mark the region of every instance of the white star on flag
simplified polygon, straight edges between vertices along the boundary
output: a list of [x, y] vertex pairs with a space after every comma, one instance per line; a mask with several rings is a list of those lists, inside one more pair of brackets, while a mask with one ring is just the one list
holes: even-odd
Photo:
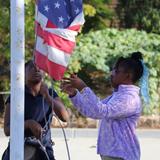
[[64, 19], [62, 16], [60, 17], [59, 18], [59, 22], [63, 23]]
[[55, 8], [60, 8], [60, 4], [58, 2], [54, 4], [55, 6]]
[[43, 7], [46, 9], [44, 10], [48, 12], [49, 11], [49, 7], [47, 6]]
[[79, 12], [79, 9], [78, 8], [75, 10], [76, 14], [80, 13]]
[[70, 21], [71, 17], [69, 16], [67, 16]]

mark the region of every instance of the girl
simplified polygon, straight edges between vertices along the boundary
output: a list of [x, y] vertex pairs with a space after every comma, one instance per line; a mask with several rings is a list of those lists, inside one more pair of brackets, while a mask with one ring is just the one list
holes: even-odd
[[143, 73], [143, 69], [142, 56], [140, 52], [135, 52], [137, 53], [132, 53], [131, 57], [127, 58], [119, 58], [111, 74], [111, 83], [114, 89], [114, 91], [111, 96], [108, 97], [101, 101], [88, 86], [79, 78], [75, 75], [73, 75], [69, 78], [65, 78], [62, 84], [62, 90], [67, 93], [68, 93], [71, 100], [75, 107], [84, 115], [91, 118], [100, 120], [99, 132], [97, 146], [97, 153], [100, 154], [102, 160], [140, 160], [140, 147], [135, 132], [136, 124], [141, 113], [141, 102], [139, 94], [139, 88], [135, 85], [138, 80], [142, 77]]

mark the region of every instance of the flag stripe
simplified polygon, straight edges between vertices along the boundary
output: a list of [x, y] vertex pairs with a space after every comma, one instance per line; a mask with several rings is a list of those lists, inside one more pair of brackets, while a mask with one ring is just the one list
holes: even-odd
[[[53, 28], [55, 29], [49, 28], [43, 28], [43, 32], [45, 32], [45, 31], [59, 36], [67, 40], [69, 40], [73, 42], [75, 42], [75, 37], [78, 33], [75, 31], [74, 31], [67, 29]], [[40, 25], [36, 20], [36, 26], [38, 27]], [[78, 28], [78, 26], [73, 26], [74, 29], [74, 27]], [[41, 27], [42, 29], [42, 26]]]
[[76, 25], [80, 25], [80, 26], [84, 24], [85, 20], [84, 19], [84, 15], [82, 11], [81, 13], [76, 16], [74, 20], [69, 27], [75, 26]]
[[45, 56], [47, 56], [47, 51], [48, 53], [47, 49], [47, 47], [48, 46], [44, 45], [44, 40], [41, 38], [37, 36], [36, 43], [36, 51], [38, 51]]
[[57, 28], [52, 22], [48, 20], [46, 27], [47, 28]]
[[71, 26], [67, 29], [69, 30], [73, 30], [79, 32], [79, 31], [81, 27], [80, 25], [73, 25], [75, 26]]
[[[38, 11], [37, 11], [36, 15], [37, 14], [35, 21], [36, 20], [43, 28], [46, 27], [46, 26], [48, 22], [48, 18], [46, 17]], [[38, 8], [37, 6], [36, 8]]]
[[36, 50], [34, 52], [35, 62], [38, 67], [44, 71], [48, 73], [47, 60], [48, 59], [47, 56], [44, 55]]
[[53, 62], [49, 60], [48, 59], [48, 58], [37, 51], [35, 53], [35, 61], [38, 67], [39, 67], [46, 72], [49, 73], [50, 76], [57, 80], [60, 80], [63, 76], [66, 69], [66, 67], [64, 67]]
[[65, 52], [55, 49], [57, 48], [49, 47], [48, 45], [48, 59], [53, 62], [60, 65], [67, 67], [67, 66], [69, 62], [70, 55], [65, 53]]
[[53, 46], [53, 47], [68, 53], [71, 53], [73, 50], [75, 46], [75, 42], [70, 41], [56, 35], [46, 31], [42, 30], [41, 26], [37, 24], [38, 25], [37, 28], [37, 35], [42, 38], [44, 39], [45, 43], [46, 43], [51, 46]]
[[36, 51], [37, 51], [43, 55], [48, 57], [49, 60], [57, 64], [61, 65], [65, 67], [67, 67], [69, 61], [70, 55], [71, 54], [62, 51], [50, 46], [45, 43], [42, 42], [44, 42], [42, 38], [38, 37], [37, 36]]

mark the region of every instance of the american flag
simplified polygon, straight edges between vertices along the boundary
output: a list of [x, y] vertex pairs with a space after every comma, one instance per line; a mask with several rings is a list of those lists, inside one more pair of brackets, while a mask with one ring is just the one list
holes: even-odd
[[64, 75], [66, 69], [69, 62], [70, 57], [72, 53], [76, 43], [75, 38], [84, 22], [83, 9], [82, 4], [82, 0], [38, 0], [36, 4], [36, 41], [34, 54], [35, 58], [35, 62], [39, 68], [43, 70], [49, 74], [53, 79], [58, 80], [62, 79]]

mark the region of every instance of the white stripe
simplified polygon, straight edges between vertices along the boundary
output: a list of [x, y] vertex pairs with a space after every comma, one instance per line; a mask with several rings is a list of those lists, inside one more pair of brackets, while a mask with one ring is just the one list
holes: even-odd
[[49, 32], [59, 36], [65, 39], [70, 41], [75, 42], [75, 35], [76, 37], [78, 33], [76, 31], [72, 31], [67, 29], [62, 29], [58, 28], [54, 29], [50, 28], [45, 28], [43, 29]]
[[44, 40], [38, 36], [37, 35], [36, 44], [36, 50], [38, 51], [45, 56], [47, 56], [48, 50], [47, 52], [47, 47], [44, 43]]
[[36, 50], [45, 56], [47, 56], [49, 60], [57, 64], [61, 65], [65, 67], [67, 67], [68, 63], [69, 63], [70, 55], [65, 52], [62, 51], [58, 49], [52, 47], [43, 43], [43, 39], [39, 37], [37, 37]]
[[70, 55], [64, 52], [52, 47], [48, 46], [48, 53], [49, 51], [48, 59], [53, 62], [57, 64], [61, 65], [65, 67], [67, 67], [68, 63], [69, 63]]
[[70, 27], [76, 25], [83, 25], [85, 22], [84, 15], [82, 11], [80, 14], [76, 16], [73, 22], [71, 23]]
[[42, 28], [45, 28], [47, 24], [48, 20], [45, 16], [38, 11], [37, 12], [36, 21], [40, 24]]
[[38, 14], [38, 9], [36, 4], [35, 6], [35, 18], [36, 18]]

